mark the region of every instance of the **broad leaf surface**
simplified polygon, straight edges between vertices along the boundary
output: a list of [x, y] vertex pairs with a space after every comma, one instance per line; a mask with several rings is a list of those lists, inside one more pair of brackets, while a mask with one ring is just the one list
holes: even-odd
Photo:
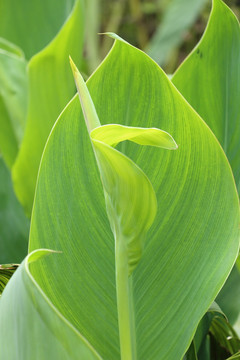
[[[240, 95], [240, 34], [239, 23], [235, 16], [221, 0], [214, 0], [212, 11], [207, 28], [202, 39], [191, 54], [183, 63], [174, 75], [172, 79], [174, 84], [210, 127], [220, 142], [227, 156], [232, 168], [239, 193], [240, 191], [240, 125], [239, 106], [238, 106]], [[239, 314], [239, 306], [240, 276], [234, 268], [234, 272], [227, 281], [219, 297], [220, 303], [229, 318], [230, 322], [236, 320], [237, 314]]]
[[27, 63], [19, 48], [3, 39], [0, 39], [0, 115], [0, 150], [8, 166], [11, 167], [16, 157], [23, 135], [25, 125], [27, 106]]
[[172, 81], [182, 94], [210, 127], [220, 142], [227, 156], [232, 167], [238, 191], [240, 191], [240, 122], [239, 108], [240, 86], [240, 34], [239, 23], [232, 11], [220, 0], [214, 0], [212, 11], [207, 28], [203, 37], [195, 49], [183, 63], [174, 75]]
[[74, 93], [74, 83], [68, 61], [68, 55], [72, 54], [73, 58], [80, 58], [82, 48], [83, 30], [83, 23], [82, 0], [76, 0], [72, 11], [66, 22], [57, 35], [49, 45], [31, 59], [28, 65], [29, 87], [29, 100], [27, 122], [23, 142], [16, 161], [13, 168], [13, 178], [15, 191], [27, 214], [31, 214], [32, 205], [38, 169], [43, 149], [46, 141], [51, 129], [59, 114], [70, 99]]
[[[128, 155], [148, 176], [157, 195], [158, 205], [156, 219], [147, 236], [145, 249], [140, 262], [133, 273], [133, 295], [138, 359], [180, 359], [188, 348], [198, 323], [216, 296], [232, 267], [237, 255], [239, 244], [239, 203], [230, 167], [223, 152], [211, 131], [187, 103], [156, 64], [143, 53], [124, 42], [117, 40], [110, 54], [87, 83], [102, 124], [120, 123], [127, 126], [148, 127], [158, 127], [170, 133], [180, 148], [175, 152], [124, 142], [118, 145], [118, 149]], [[119, 347], [114, 264], [114, 242], [105, 209], [103, 191], [91, 144], [82, 116], [78, 99], [74, 98], [62, 114], [52, 132], [42, 159], [33, 213], [30, 238], [30, 250], [42, 247], [63, 251], [62, 256], [43, 259], [41, 264], [33, 263], [32, 272], [36, 280], [56, 307], [83, 335], [104, 359], [119, 359]]]
[[52, 1], [44, 0], [12, 0], [10, 1], [0, 0], [0, 12], [1, 16], [0, 29], [0, 36], [16, 44], [21, 48], [22, 48], [28, 60], [29, 59], [45, 47], [55, 36], [70, 13], [73, 6], [74, 0], [50, 0]]
[[27, 244], [29, 232], [29, 220], [25, 216], [23, 210], [16, 197], [14, 193], [11, 179], [11, 175], [2, 158], [0, 158], [0, 264], [13, 263], [13, 262], [17, 263], [21, 262], [27, 253]]
[[[74, 360], [101, 360], [100, 356], [96, 353], [82, 336], [57, 310], [42, 291], [31, 275], [29, 269], [33, 261], [41, 261], [41, 258], [51, 253], [46, 250], [40, 250], [29, 255], [14, 274], [5, 289], [0, 300], [0, 338], [1, 358], [24, 360], [31, 359], [41, 360], [45, 359]], [[62, 256], [59, 254], [51, 254], [51, 256]]]

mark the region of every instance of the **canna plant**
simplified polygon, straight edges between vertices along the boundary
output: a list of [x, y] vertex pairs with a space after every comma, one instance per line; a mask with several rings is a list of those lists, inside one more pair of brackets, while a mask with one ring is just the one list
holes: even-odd
[[[210, 330], [216, 337], [221, 324], [218, 316], [224, 316], [217, 305], [211, 305], [231, 272], [239, 251], [239, 200], [231, 167], [216, 137], [203, 120], [207, 120], [207, 109], [211, 110], [209, 118], [215, 116], [221, 99], [225, 99], [222, 131], [227, 129], [235, 119], [232, 104], [238, 101], [237, 58], [229, 40], [238, 46], [239, 24], [228, 8], [219, 0], [215, 0], [209, 24], [201, 46], [215, 35], [214, 52], [195, 50], [170, 81], [163, 71], [148, 56], [114, 34], [110, 34], [115, 41], [112, 49], [106, 58], [85, 84], [75, 65], [71, 62], [80, 100], [75, 96], [60, 115], [51, 132], [43, 152], [39, 170], [31, 219], [28, 255], [7, 283], [14, 266], [8, 265], [2, 268], [4, 288], [0, 301], [0, 359], [139, 359], [209, 359], [201, 350], [209, 329], [205, 325], [210, 315], [214, 314]], [[215, 101], [207, 102], [209, 95], [201, 103], [201, 86], [210, 91], [204, 81], [196, 82], [193, 74], [184, 86], [184, 80], [206, 56], [208, 66], [219, 61], [220, 77], [215, 76], [211, 84], [214, 90], [215, 78], [221, 86]], [[174, 85], [180, 89], [187, 85], [197, 89], [195, 102], [183, 92], [185, 99]], [[229, 136], [229, 148], [235, 155], [239, 149]], [[221, 53], [221, 38], [226, 35], [226, 52]], [[220, 24], [226, 24], [224, 35], [218, 33]], [[187, 68], [192, 55], [193, 64]], [[201, 71], [209, 71], [204, 64]], [[180, 75], [185, 67], [186, 75]], [[236, 123], [236, 134], [240, 126]], [[232, 132], [227, 131], [225, 138]]]

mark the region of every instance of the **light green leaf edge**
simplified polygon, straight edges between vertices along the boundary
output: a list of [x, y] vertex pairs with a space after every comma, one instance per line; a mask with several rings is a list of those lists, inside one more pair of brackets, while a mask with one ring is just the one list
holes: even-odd
[[55, 252], [44, 249], [40, 249], [29, 254], [14, 274], [8, 283], [0, 299], [0, 350], [1, 348], [0, 358], [16, 359], [20, 360], [33, 359], [37, 360], [50, 359], [69, 360], [67, 359], [80, 360], [101, 360], [101, 358], [92, 347], [89, 343], [58, 311], [47, 297], [34, 279], [30, 272], [31, 264], [36, 261], [41, 261], [42, 258]]

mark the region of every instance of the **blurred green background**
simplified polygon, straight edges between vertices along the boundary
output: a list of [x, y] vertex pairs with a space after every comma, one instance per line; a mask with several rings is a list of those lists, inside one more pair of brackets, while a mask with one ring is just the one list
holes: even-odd
[[[105, 36], [97, 36], [96, 34], [110, 31], [116, 33], [127, 41], [148, 53], [154, 60], [160, 64], [167, 73], [173, 73], [179, 65], [194, 47], [201, 37], [206, 26], [211, 8], [212, 0], [115, 0], [111, 1], [107, 0], [92, 0], [86, 1], [87, 13], [86, 19], [85, 48], [84, 56], [85, 58], [85, 71], [88, 75], [94, 70], [110, 49], [112, 40]], [[239, 19], [240, 13], [240, 0], [226, 0], [225, 2], [234, 12]]]

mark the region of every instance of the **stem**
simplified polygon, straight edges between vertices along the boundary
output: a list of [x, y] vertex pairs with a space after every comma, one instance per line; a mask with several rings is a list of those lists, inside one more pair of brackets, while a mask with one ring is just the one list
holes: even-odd
[[123, 238], [116, 238], [115, 258], [116, 270], [116, 279], [117, 301], [118, 312], [119, 332], [120, 340], [121, 360], [136, 360], [136, 350], [135, 331], [134, 316], [132, 298], [132, 278], [128, 276], [128, 261], [126, 243]]

